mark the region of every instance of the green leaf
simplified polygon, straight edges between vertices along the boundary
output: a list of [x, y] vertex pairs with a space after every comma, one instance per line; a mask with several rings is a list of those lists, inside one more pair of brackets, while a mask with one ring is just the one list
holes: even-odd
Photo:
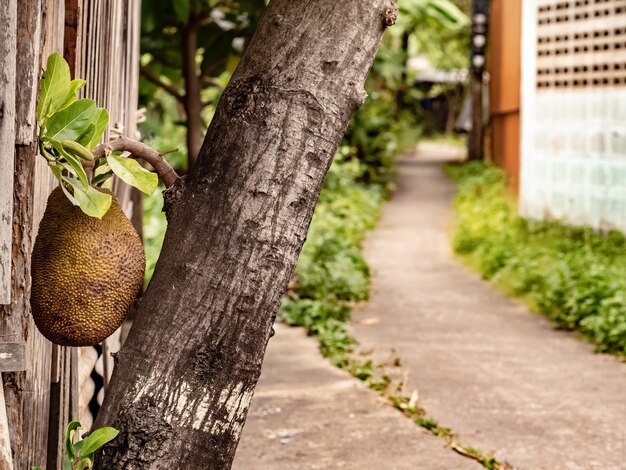
[[31, 470], [43, 470], [42, 467], [33, 466], [32, 468], [31, 466]]
[[51, 170], [56, 178], [59, 182], [62, 182], [62, 175], [63, 167], [59, 164], [56, 162], [49, 162], [48, 165]]
[[58, 110], [65, 102], [69, 93], [71, 80], [69, 67], [66, 61], [57, 53], [53, 53], [48, 58], [46, 68], [41, 82], [38, 100], [38, 105], [37, 118], [40, 123], [44, 118]]
[[93, 467], [93, 461], [88, 458], [84, 458], [77, 462], [73, 465], [72, 470], [79, 470], [92, 469]]
[[66, 455], [63, 460], [63, 470], [72, 470], [72, 465], [70, 461]]
[[101, 185], [105, 183], [107, 180], [113, 176], [113, 172], [111, 171], [107, 171], [109, 172], [102, 173], [97, 175], [92, 178], [92, 185], [97, 187], [101, 187]]
[[77, 204], [85, 214], [100, 219], [104, 216], [111, 206], [112, 196], [101, 192], [89, 185], [86, 190], [82, 185], [80, 181], [75, 178], [68, 176], [62, 176], [63, 180], [71, 185], [74, 191], [73, 196], [77, 203]]
[[158, 176], [144, 168], [134, 159], [112, 153], [107, 156], [107, 163], [115, 174], [121, 179], [128, 184], [135, 187], [144, 193], [150, 195], [155, 191], [158, 185]]
[[84, 188], [88, 187], [89, 183], [87, 175], [82, 165], [80, 157], [73, 152], [62, 145], [61, 143], [54, 140], [47, 140], [60, 155], [61, 157], [65, 159], [65, 163], [61, 161], [62, 166], [76, 176], [82, 184]]
[[97, 187], [101, 187], [106, 181], [114, 175], [109, 166], [104, 159], [99, 159], [93, 173], [92, 181], [92, 185]]
[[65, 441], [66, 453], [70, 461], [75, 458], [75, 450], [73, 445], [72, 434], [75, 430], [79, 429], [81, 426], [80, 422], [74, 420], [69, 423], [66, 428], [65, 437]]
[[86, 148], [91, 149], [97, 146], [105, 130], [109, 120], [109, 114], [107, 110], [103, 108], [97, 108], [97, 113], [95, 117], [92, 122], [94, 123], [95, 127], [95, 131], [88, 142], [81, 142]]
[[107, 163], [105, 159], [97, 159], [96, 162], [94, 170], [94, 176], [110, 171], [110, 168]]
[[42, 145], [41, 147], [40, 145], [40, 151], [43, 157], [49, 162], [51, 162], [56, 161], [57, 157], [52, 154]]
[[[96, 128], [95, 124], [89, 124], [86, 129], [76, 140], [76, 142], [87, 148], [90, 142], [93, 138], [96, 132]], [[89, 149], [91, 149], [90, 146]]]
[[178, 20], [182, 23], [187, 23], [189, 17], [190, 7], [189, 0], [173, 0], [173, 4], [174, 11]]
[[103, 427], [92, 432], [84, 441], [82, 453], [85, 455], [92, 454], [106, 444], [115, 438], [119, 433], [119, 431], [111, 427]]
[[67, 97], [63, 105], [58, 109], [61, 110], [66, 108], [70, 105], [77, 100], [77, 93], [81, 88], [85, 86], [86, 81], [81, 79], [75, 79], [70, 82], [70, 89]]
[[64, 183], [62, 172], [64, 169], [63, 165], [59, 163], [49, 163], [49, 167], [56, 178], [59, 182], [62, 190], [68, 199], [74, 206], [78, 206], [79, 204], [78, 202], [73, 196], [67, 189]]
[[83, 457], [87, 457], [87, 455], [83, 455], [82, 449], [83, 449], [84, 444], [85, 440], [84, 439], [79, 441], [74, 444], [75, 451], [77, 456]]
[[67, 108], [54, 114], [48, 121], [46, 131], [44, 137], [58, 141], [67, 140], [72, 140], [76, 141], [88, 128], [90, 124], [94, 124], [94, 117], [97, 110], [95, 101], [87, 99], [81, 99], [73, 103]]
[[95, 158], [92, 152], [79, 143], [71, 140], [65, 140], [61, 142], [63, 147], [67, 152], [71, 152], [82, 160], [94, 162]]
[[62, 176], [61, 180], [61, 184], [60, 186], [62, 190], [70, 202], [75, 206], [79, 206], [79, 201], [75, 198], [74, 198], [73, 194], [69, 192], [65, 185]]

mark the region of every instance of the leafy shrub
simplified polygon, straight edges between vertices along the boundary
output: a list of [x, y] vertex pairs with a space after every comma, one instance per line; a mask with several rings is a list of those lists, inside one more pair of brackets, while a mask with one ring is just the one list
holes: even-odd
[[458, 190], [455, 200], [456, 225], [453, 237], [453, 247], [456, 253], [466, 256], [485, 279], [492, 279], [515, 295], [528, 299], [534, 308], [554, 320], [559, 327], [580, 331], [597, 345], [597, 350], [626, 355], [626, 238], [619, 232], [602, 233], [587, 227], [568, 226], [558, 221], [536, 221], [520, 217], [509, 193], [504, 172], [496, 167], [474, 162], [461, 166], [448, 166], [447, 173], [457, 182]]
[[345, 323], [349, 318], [352, 303], [366, 300], [369, 295], [369, 269], [360, 252], [359, 246], [366, 232], [374, 227], [383, 201], [383, 189], [377, 185], [368, 185], [359, 182], [365, 170], [365, 165], [359, 160], [351, 159], [351, 149], [344, 146], [339, 150], [328, 174], [302, 251], [295, 272], [297, 291], [285, 297], [280, 310], [281, 317], [290, 324], [306, 327], [311, 334], [317, 335], [322, 353], [341, 368], [349, 364], [347, 355], [354, 342], [346, 332]]

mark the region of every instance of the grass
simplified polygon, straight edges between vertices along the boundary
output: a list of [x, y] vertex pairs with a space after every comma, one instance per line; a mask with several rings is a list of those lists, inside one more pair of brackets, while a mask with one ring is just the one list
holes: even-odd
[[537, 221], [520, 217], [506, 181], [505, 173], [497, 167], [481, 163], [471, 163], [465, 165], [447, 167], [447, 174], [457, 182], [458, 190], [454, 203], [456, 218], [453, 239], [453, 249], [481, 274], [484, 279], [492, 280], [509, 293], [525, 300], [535, 310], [551, 318], [559, 328], [580, 332], [596, 345], [598, 351], [626, 356], [626, 238], [619, 231], [600, 232], [587, 227], [569, 226], [557, 221]]
[[384, 191], [381, 186], [359, 183], [364, 170], [362, 163], [355, 159], [347, 159], [348, 151], [343, 148], [338, 154], [328, 174], [301, 254], [295, 272], [295, 286], [285, 298], [280, 309], [280, 315], [289, 325], [302, 326], [319, 338], [321, 353], [339, 367], [348, 367], [349, 355], [355, 343], [346, 330], [346, 322], [349, 318], [352, 305], [356, 302], [365, 301], [369, 296], [369, 269], [360, 252], [360, 244], [368, 230], [374, 229], [384, 198]]
[[451, 146], [457, 148], [463, 148], [463, 149], [467, 147], [467, 137], [463, 135], [455, 134], [436, 134], [424, 138], [424, 142], [434, 143]]

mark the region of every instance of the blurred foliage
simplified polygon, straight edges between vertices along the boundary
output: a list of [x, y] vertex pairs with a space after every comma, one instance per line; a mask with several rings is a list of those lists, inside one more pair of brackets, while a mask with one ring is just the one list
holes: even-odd
[[[252, 36], [266, 0], [179, 0], [163, 3], [157, 0], [143, 0], [142, 9], [140, 103], [147, 108], [147, 122], [140, 126], [143, 134], [153, 138], [163, 133], [163, 125], [169, 134], [177, 137], [176, 144], [167, 148], [179, 147], [181, 156], [187, 152], [184, 142], [186, 119], [184, 102], [185, 80], [192, 79], [183, 75], [182, 51], [185, 32], [192, 27], [197, 29], [196, 73], [201, 89], [203, 131], [208, 126], [220, 97], [241, 56], [245, 43]], [[356, 115], [346, 137], [346, 143], [355, 149], [355, 156], [363, 160], [370, 166], [364, 175], [364, 181], [387, 184], [392, 174], [393, 156], [404, 149], [409, 148], [421, 137], [420, 129], [424, 114], [420, 105], [420, 99], [445, 92], [445, 85], [425, 91], [411, 86], [415, 79], [415, 73], [406, 67], [409, 56], [426, 55], [436, 68], [466, 68], [469, 60], [469, 21], [466, 15], [449, 0], [400, 0], [400, 15], [398, 24], [388, 30], [366, 85], [370, 97]], [[148, 76], [178, 92], [178, 99]], [[182, 159], [176, 162], [186, 169], [186, 162]], [[406, 90], [399, 99], [399, 90]]]
[[469, 60], [469, 18], [449, 0], [399, 0], [400, 13], [398, 23], [387, 31], [365, 86], [369, 97], [353, 117], [343, 142], [354, 149], [354, 155], [366, 165], [361, 181], [381, 185], [390, 189], [394, 170], [394, 158], [400, 152], [413, 148], [424, 132], [424, 113], [419, 100], [446, 92], [446, 86], [438, 86], [433, 89], [423, 90], [412, 86], [416, 79], [415, 72], [408, 67], [409, 56], [426, 55], [436, 68], [466, 68]]
[[[222, 92], [239, 61], [246, 42], [252, 36], [266, 0], [175, 0], [171, 2], [163, 2], [159, 0], [143, 0], [141, 24], [141, 72], [139, 88], [139, 103], [147, 109], [149, 120], [163, 122], [171, 121], [184, 128], [191, 126], [195, 122], [202, 127], [202, 135], [211, 119]], [[184, 66], [185, 51], [188, 47], [195, 49], [195, 73], [189, 73]], [[191, 108], [190, 101], [200, 100], [199, 119], [189, 119], [187, 114]], [[199, 88], [199, 96], [186, 96], [186, 88], [191, 83]], [[179, 145], [181, 152], [187, 153], [185, 145]]]
[[597, 345], [597, 350], [626, 355], [626, 279], [623, 274], [626, 269], [626, 239], [622, 233], [615, 231], [602, 233], [587, 227], [568, 226], [556, 221], [537, 221], [520, 217], [509, 193], [504, 172], [499, 168], [479, 163], [473, 163], [462, 166], [449, 166], [447, 172], [458, 183], [458, 193], [455, 200], [456, 218], [453, 245], [455, 252], [467, 257], [485, 279], [492, 279], [511, 293], [526, 298], [535, 309], [551, 318], [561, 328], [580, 331]]
[[467, 15], [452, 2], [448, 0], [399, 0], [400, 13], [397, 25], [387, 33], [386, 43], [400, 37], [405, 33], [409, 34], [408, 54], [411, 56], [426, 55], [436, 69], [458, 69], [467, 68], [469, 63], [470, 21]]

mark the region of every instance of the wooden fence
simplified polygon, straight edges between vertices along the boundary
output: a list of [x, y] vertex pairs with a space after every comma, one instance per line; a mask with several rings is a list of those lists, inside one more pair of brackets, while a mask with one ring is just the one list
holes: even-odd
[[[52, 345], [39, 334], [30, 315], [30, 256], [38, 225], [54, 182], [43, 158], [37, 156], [36, 106], [39, 76], [47, 56], [55, 51], [62, 53], [70, 64], [73, 74], [89, 81], [83, 95], [92, 98], [110, 111], [111, 123], [106, 136], [122, 135], [135, 137], [136, 129], [140, 0], [2, 0], [0, 6], [0, 144], [0, 470], [25, 470], [34, 465], [45, 466], [48, 470], [61, 469], [63, 429], [70, 419], [84, 419], [86, 427], [91, 423], [86, 404], [96, 390], [90, 379], [99, 354], [89, 348], [68, 348]], [[115, 182], [114, 188], [127, 215], [140, 214], [140, 199], [125, 186]], [[107, 380], [112, 364], [106, 359], [99, 369]], [[119, 333], [112, 341], [119, 346]], [[105, 353], [112, 345], [103, 345]]]

